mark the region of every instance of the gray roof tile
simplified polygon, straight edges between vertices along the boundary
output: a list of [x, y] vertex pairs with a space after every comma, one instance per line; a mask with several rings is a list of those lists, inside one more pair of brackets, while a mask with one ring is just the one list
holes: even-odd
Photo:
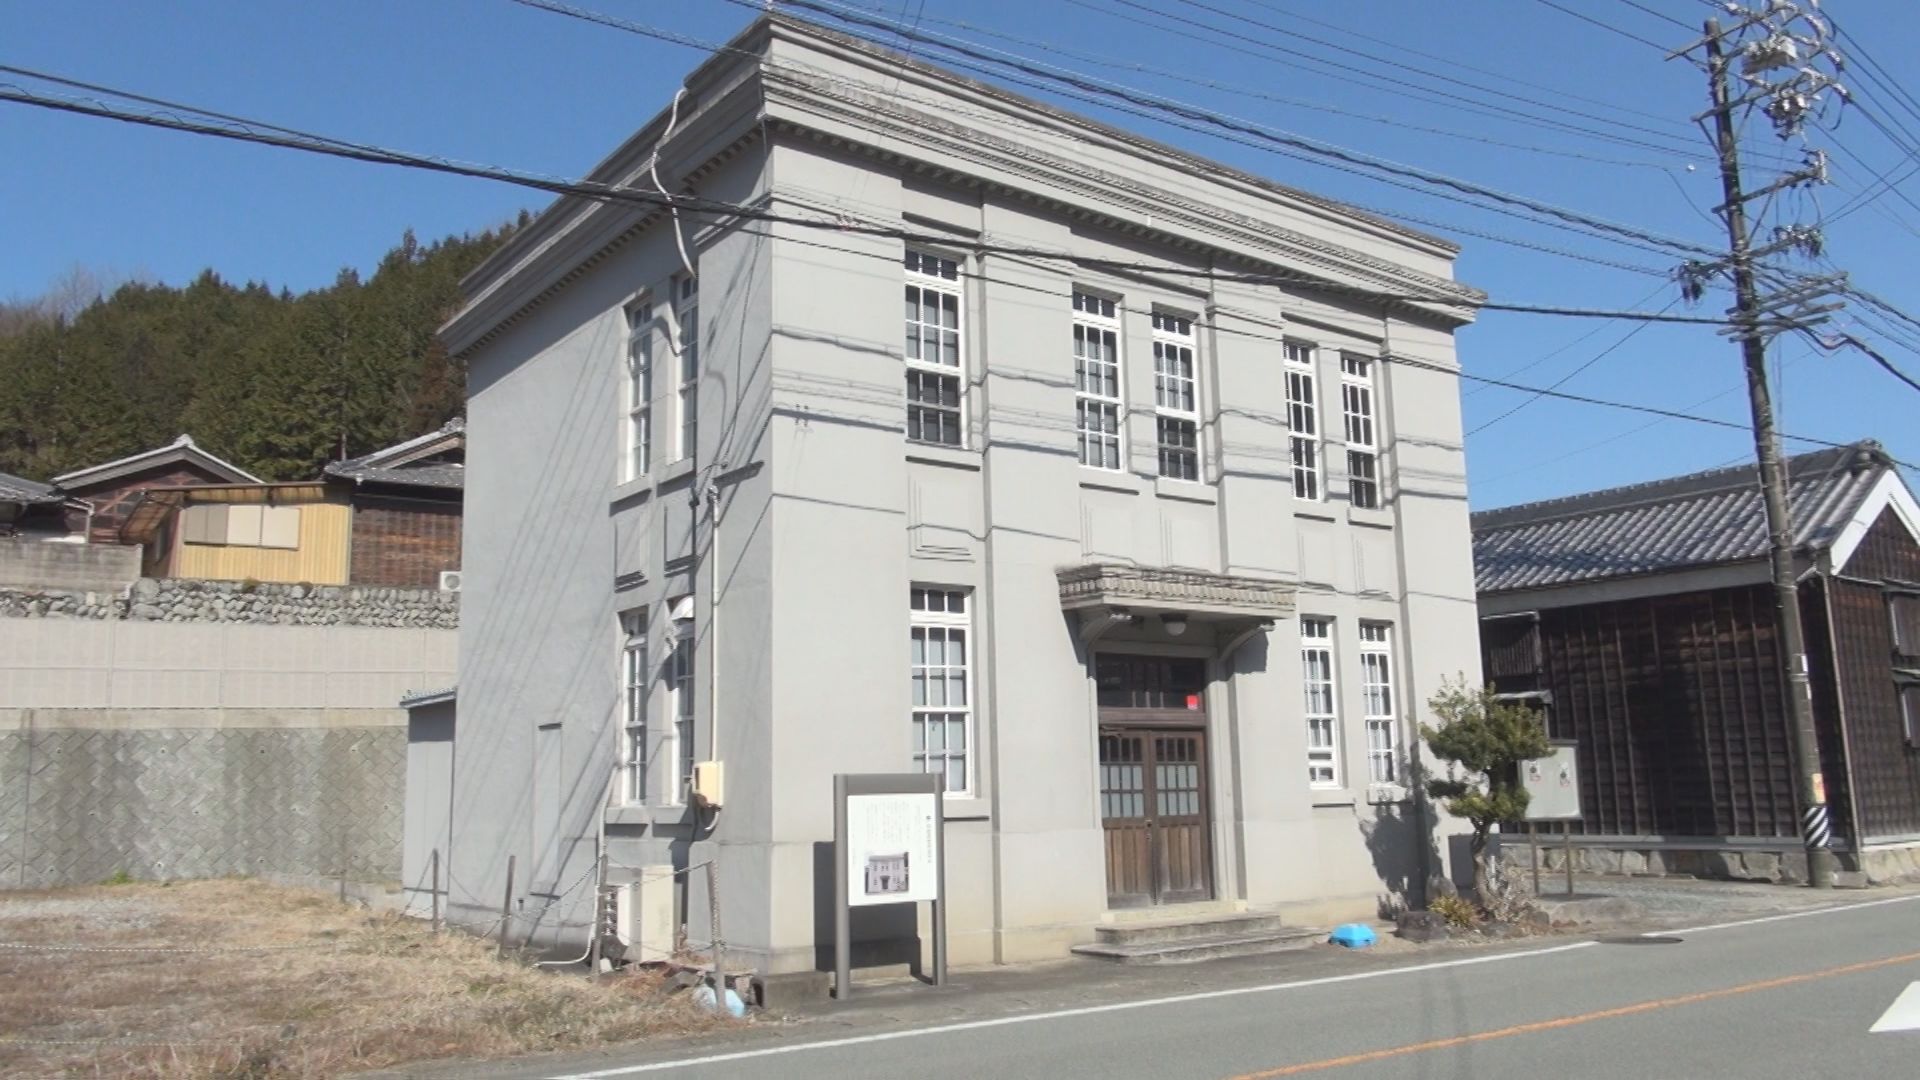
[[[1767, 556], [1765, 512], [1754, 465], [1746, 465], [1473, 514], [1476, 591], [1486, 593], [1537, 588], [1753, 560]], [[1833, 542], [1876, 481], [1892, 465], [1878, 443], [1867, 441], [1789, 458], [1789, 503], [1797, 547], [1816, 550]]]
[[31, 505], [62, 502], [63, 498], [50, 485], [26, 479], [9, 473], [0, 472], [0, 502], [18, 503]]

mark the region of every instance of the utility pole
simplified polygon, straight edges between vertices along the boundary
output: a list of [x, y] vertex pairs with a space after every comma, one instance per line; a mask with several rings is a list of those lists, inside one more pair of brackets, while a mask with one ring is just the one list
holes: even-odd
[[[1724, 52], [1718, 19], [1705, 22], [1705, 43], [1715, 137], [1725, 201], [1720, 213], [1727, 226], [1730, 270], [1735, 294], [1734, 329], [1742, 350], [1767, 524], [1779, 641], [1788, 680], [1787, 702], [1798, 774], [1797, 795], [1810, 884], [1818, 889], [1833, 887], [1836, 860], [1828, 845], [1831, 829], [1812, 706], [1809, 674], [1797, 586], [1787, 488], [1765, 365], [1768, 330], [1804, 326], [1820, 309], [1808, 306], [1819, 297], [1798, 289], [1786, 301], [1799, 310], [1785, 311], [1760, 295], [1753, 262], [1755, 258], [1745, 207], [1750, 196], [1742, 191], [1738, 142], [1728, 76], [1729, 59]], [[1792, 176], [1774, 188], [1798, 181]]]

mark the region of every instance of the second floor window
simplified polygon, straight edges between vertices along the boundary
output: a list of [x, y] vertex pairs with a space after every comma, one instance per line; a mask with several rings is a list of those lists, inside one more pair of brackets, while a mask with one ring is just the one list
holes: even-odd
[[676, 279], [674, 312], [678, 341], [679, 362], [676, 401], [676, 460], [691, 458], [696, 454], [698, 408], [697, 391], [700, 374], [698, 296], [697, 279], [690, 275], [683, 275]]
[[652, 378], [652, 349], [648, 315], [645, 303], [637, 302], [628, 306], [625, 313], [627, 324], [625, 398], [625, 447], [623, 480], [632, 480], [647, 474], [651, 465], [650, 456]]
[[905, 255], [905, 337], [907, 438], [911, 441], [951, 446], [963, 446], [962, 388], [964, 373], [961, 327], [962, 306], [957, 260], [909, 249]]
[[1176, 480], [1197, 481], [1199, 477], [1197, 437], [1199, 410], [1192, 320], [1184, 316], [1155, 312], [1152, 317], [1155, 384], [1156, 427], [1159, 475]]
[[1290, 464], [1294, 495], [1297, 499], [1318, 502], [1321, 497], [1321, 473], [1315, 366], [1316, 350], [1311, 344], [1288, 342], [1283, 345], [1283, 374], [1288, 415]]
[[1374, 406], [1373, 359], [1344, 353], [1341, 359], [1341, 392], [1347, 451], [1350, 502], [1354, 507], [1376, 510], [1380, 505], [1380, 482]]
[[1115, 301], [1076, 291], [1073, 296], [1073, 343], [1076, 378], [1076, 423], [1080, 464], [1110, 470], [1123, 469], [1122, 417], [1124, 383], [1119, 352], [1119, 326]]

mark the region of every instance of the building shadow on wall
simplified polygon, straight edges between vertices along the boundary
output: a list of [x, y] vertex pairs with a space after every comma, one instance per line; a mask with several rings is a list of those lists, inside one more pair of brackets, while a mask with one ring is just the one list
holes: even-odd
[[1374, 820], [1360, 820], [1359, 827], [1383, 889], [1377, 898], [1380, 917], [1390, 920], [1405, 911], [1425, 909], [1431, 889], [1430, 878], [1443, 876], [1446, 870], [1435, 838], [1431, 814], [1423, 813], [1423, 803], [1411, 799], [1376, 805]]
[[[850, 967], [855, 970], [905, 964], [913, 977], [927, 982], [931, 979], [922, 966], [923, 944], [919, 935], [919, 904], [913, 903], [853, 907], [850, 912]], [[813, 935], [816, 971], [835, 971], [835, 845], [831, 842], [813, 843]]]

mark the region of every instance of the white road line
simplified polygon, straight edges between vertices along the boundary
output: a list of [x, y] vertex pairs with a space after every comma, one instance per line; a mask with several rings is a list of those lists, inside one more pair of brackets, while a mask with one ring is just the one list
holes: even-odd
[[1695, 934], [1747, 926], [1840, 913], [1920, 900], [1920, 895], [1908, 895], [1892, 898], [1849, 904], [1682, 929], [1649, 931], [1640, 936], [1646, 937], [1656, 937]]
[[595, 1080], [826, 1049], [883, 1042], [973, 1030], [1202, 1001], [1252, 994], [1284, 991], [1558, 954], [1593, 947], [1597, 942], [1583, 941], [1551, 947], [1241, 988], [1208, 991], [1131, 1001], [809, 1042], [554, 1076], [549, 1080]]

